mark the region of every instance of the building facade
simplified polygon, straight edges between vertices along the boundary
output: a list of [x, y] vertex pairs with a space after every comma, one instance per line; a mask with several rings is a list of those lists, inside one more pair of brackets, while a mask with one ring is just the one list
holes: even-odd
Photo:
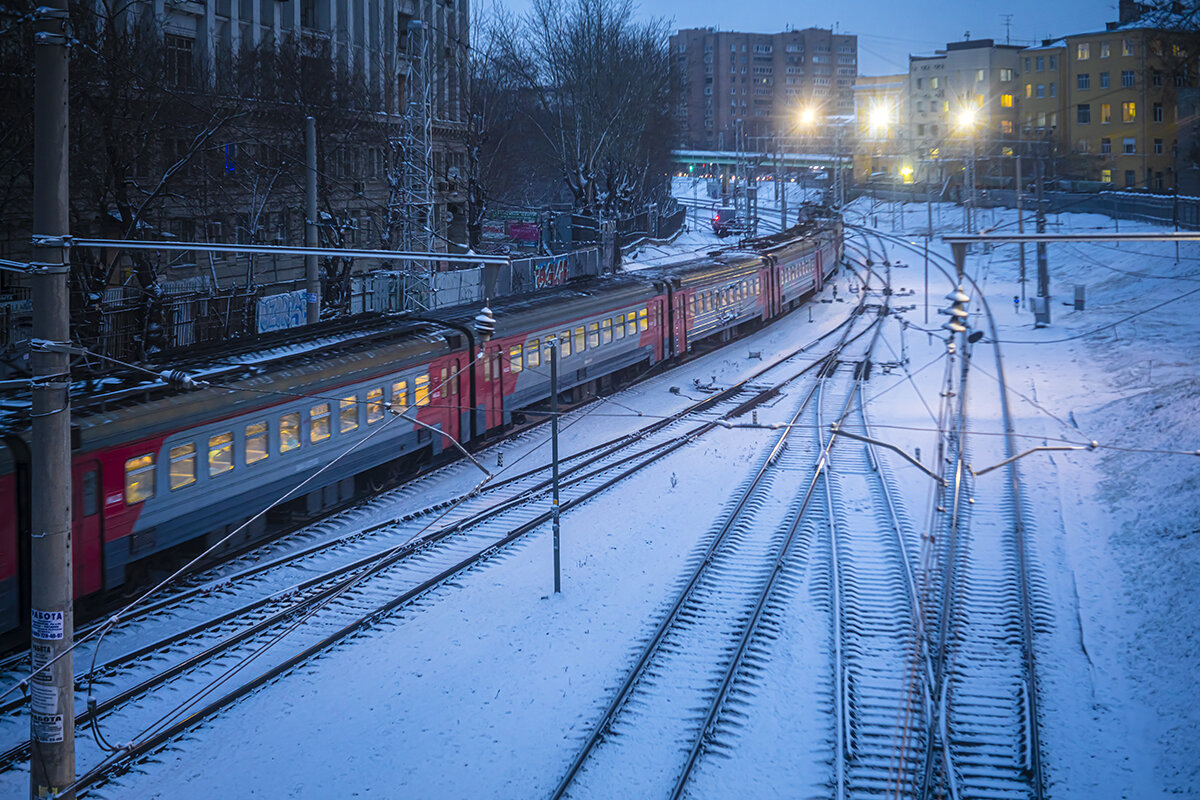
[[951, 43], [929, 56], [910, 56], [908, 79], [908, 110], [907, 137], [911, 148], [915, 179], [921, 181], [942, 181], [974, 156], [981, 176], [996, 171], [999, 165], [996, 160], [1011, 149], [1011, 143], [1016, 137], [1019, 46], [998, 44], [988, 38]]
[[910, 182], [913, 177], [912, 161], [906, 140], [908, 113], [908, 74], [889, 75], [859, 78], [854, 89], [855, 113], [855, 144], [854, 167], [855, 179], [866, 182], [874, 177]]
[[[727, 32], [706, 28], [680, 30], [670, 38], [671, 57], [678, 76], [679, 116], [683, 147], [688, 149], [729, 150], [736, 148], [739, 125], [749, 139], [797, 136], [801, 110], [810, 109], [822, 117], [853, 116], [858, 57], [857, 36], [836, 34], [832, 30], [815, 28], [771, 34]], [[752, 143], [751, 148], [769, 145]]]

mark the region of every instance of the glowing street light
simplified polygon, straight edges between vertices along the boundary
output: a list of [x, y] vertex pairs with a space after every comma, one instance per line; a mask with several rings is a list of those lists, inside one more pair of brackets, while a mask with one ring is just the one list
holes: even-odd
[[969, 131], [974, 127], [977, 115], [976, 108], [968, 107], [961, 110], [958, 115], [958, 124], [961, 129]]
[[806, 127], [811, 127], [816, 123], [817, 117], [816, 110], [811, 107], [805, 107], [800, 109], [797, 116], [799, 125]]
[[874, 135], [878, 135], [886, 130], [889, 123], [890, 114], [886, 106], [880, 105], [873, 105], [869, 113], [869, 125]]

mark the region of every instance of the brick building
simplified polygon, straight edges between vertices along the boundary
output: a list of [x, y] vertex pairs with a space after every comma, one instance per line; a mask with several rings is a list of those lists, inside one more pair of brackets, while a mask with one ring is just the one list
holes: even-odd
[[811, 28], [768, 34], [717, 31], [710, 28], [680, 30], [670, 38], [671, 57], [679, 79], [679, 114], [683, 147], [691, 149], [734, 149], [739, 120], [748, 137], [792, 136], [796, 134], [800, 109], [813, 108], [820, 116], [852, 116], [854, 112], [854, 86], [857, 75], [857, 36], [836, 34], [828, 29]]

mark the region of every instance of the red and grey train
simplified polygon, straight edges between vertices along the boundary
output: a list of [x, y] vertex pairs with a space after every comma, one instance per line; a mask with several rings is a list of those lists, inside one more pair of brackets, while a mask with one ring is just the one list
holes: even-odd
[[[203, 549], [324, 468], [288, 507], [289, 514], [311, 515], [345, 501], [411, 464], [437, 456], [456, 439], [467, 442], [501, 429], [522, 411], [549, 399], [547, 340], [560, 341], [560, 391], [578, 398], [603, 390], [711, 339], [725, 340], [791, 310], [817, 291], [841, 259], [841, 222], [831, 219], [790, 232], [792, 238], [751, 250], [711, 255], [669, 267], [581, 281], [495, 302], [496, 330], [479, 357], [471, 327], [477, 308], [448, 309], [431, 321], [400, 317], [368, 332], [278, 352], [266, 351], [192, 371], [217, 387], [188, 391], [166, 385], [143, 386], [122, 396], [77, 397], [73, 416], [73, 572], [76, 597], [96, 597], [132, 582], [147, 565], [167, 566]], [[22, 628], [28, 618], [29, 429], [16, 416], [0, 442], [0, 634]], [[409, 417], [384, 426], [389, 407], [409, 410]], [[246, 542], [262, 534], [262, 518], [243, 533]], [[356, 440], [372, 438], [335, 462]]]

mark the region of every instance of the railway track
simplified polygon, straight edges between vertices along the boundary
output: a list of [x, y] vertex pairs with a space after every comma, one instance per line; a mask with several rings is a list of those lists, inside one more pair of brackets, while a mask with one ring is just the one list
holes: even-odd
[[844, 340], [793, 408], [781, 434], [764, 455], [755, 474], [740, 486], [726, 513], [710, 534], [707, 546], [621, 684], [554, 789], [552, 797], [609, 797], [629, 791], [628, 765], [640, 761], [638, 795], [682, 797], [707, 748], [712, 745], [743, 668], [763, 646], [764, 618], [798, 542], [815, 527], [806, 513], [833, 442], [818, 447], [812, 440], [797, 446], [795, 430], [816, 425], [820, 391], [837, 372], [849, 340]]
[[[111, 694], [92, 708], [83, 706], [77, 719], [81, 732], [99, 715], [106, 729], [141, 731], [131, 743], [108, 755], [98, 731], [95, 744], [80, 738], [81, 762], [96, 765], [81, 777], [77, 789], [92, 785], [202, 719], [471, 567], [545, 523], [550, 515], [537, 507], [537, 469], [510, 481], [511, 495], [498, 502], [475, 493], [453, 508], [456, 516], [436, 531], [412, 540], [404, 524], [423, 524], [418, 517], [378, 526], [371, 536], [344, 537], [356, 546], [397, 528], [404, 543], [370, 553], [332, 570], [309, 569], [317, 574], [307, 580], [270, 593], [266, 603], [256, 601], [253, 612], [211, 614], [213, 607], [205, 602], [198, 607], [220, 622], [206, 627], [199, 623], [184, 632], [135, 649], [136, 658], [115, 659], [101, 676]], [[697, 412], [731, 419], [777, 394], [780, 386], [826, 362], [823, 358], [798, 367], [794, 362], [832, 332], [764, 369], [750, 379], [681, 413], [592, 452], [564, 473], [564, 511], [584, 502], [719, 426], [711, 420], [676, 433]], [[9, 768], [24, 759], [28, 743], [21, 738], [3, 755]], [[252, 570], [254, 579], [281, 569], [295, 573], [296, 562], [286, 562], [266, 571]], [[763, 386], [769, 372], [778, 369], [793, 372], [781, 382]], [[329, 549], [316, 549], [304, 558], [327, 559]], [[490, 503], [483, 511], [463, 507], [474, 501]], [[179, 602], [161, 607], [178, 617]], [[9, 728], [15, 730], [22, 720], [9, 718]], [[195, 689], [181, 704], [178, 696]]]
[[[934, 676], [931, 693], [932, 711], [927, 723], [920, 797], [1043, 799], [1046, 791], [1040, 740], [1035, 636], [1039, 627], [1034, 606], [1028, 541], [1031, 533], [1024, 509], [1019, 469], [1016, 462], [1004, 466], [999, 488], [981, 492], [970, 469], [972, 426], [968, 400], [970, 357], [962, 365], [947, 452], [949, 458], [948, 483], [937, 503], [942, 519], [934, 552], [937, 570], [930, 578], [925, 630], [930, 633]], [[999, 402], [1005, 432], [1003, 459], [1018, 454], [995, 322], [979, 285], [967, 274], [989, 329], [1000, 387]], [[879, 239], [919, 252], [919, 248], [899, 236], [871, 231]]]

